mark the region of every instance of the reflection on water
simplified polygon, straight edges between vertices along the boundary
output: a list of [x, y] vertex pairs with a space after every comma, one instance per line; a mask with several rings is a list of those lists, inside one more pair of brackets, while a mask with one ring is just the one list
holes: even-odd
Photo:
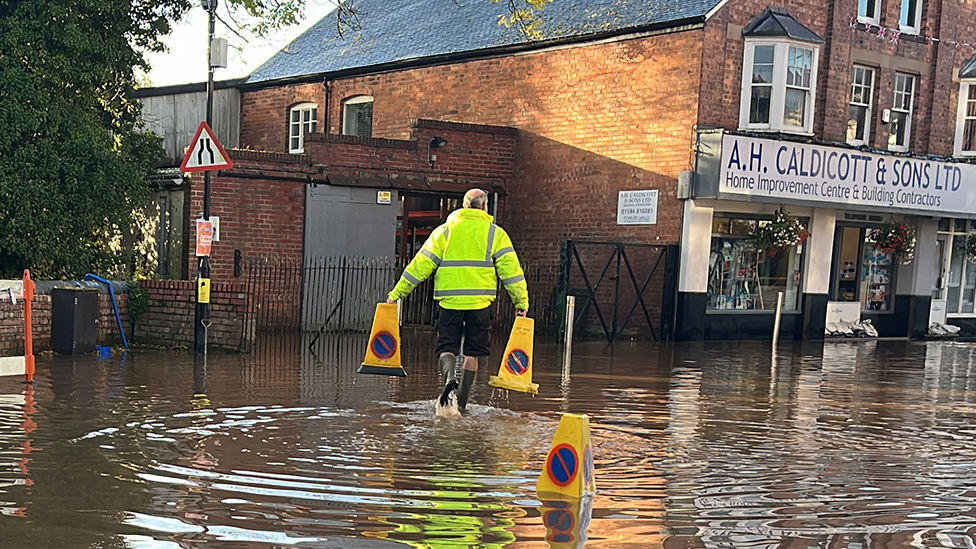
[[[39, 363], [36, 388], [26, 388], [16, 379], [0, 378], [0, 547], [259, 548], [298, 547], [829, 547], [976, 547], [976, 454], [974, 344], [853, 341], [798, 345], [771, 358], [768, 346], [742, 343], [670, 346], [575, 344], [572, 363], [566, 368], [558, 347], [539, 342], [534, 362], [540, 395], [510, 393], [487, 386], [500, 358], [479, 374], [468, 412], [460, 418], [437, 417], [434, 405], [439, 382], [430, 333], [405, 335], [403, 360], [408, 378], [356, 375], [366, 344], [365, 336], [275, 339], [247, 355], [211, 355], [208, 361], [186, 354], [141, 351], [122, 358], [61, 357]], [[598, 493], [581, 501], [538, 501], [535, 485], [562, 411], [590, 414]]]

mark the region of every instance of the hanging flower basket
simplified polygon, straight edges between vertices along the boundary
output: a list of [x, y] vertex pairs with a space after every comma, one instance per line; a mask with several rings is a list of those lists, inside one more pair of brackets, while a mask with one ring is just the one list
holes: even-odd
[[965, 253], [966, 257], [969, 262], [976, 262], [976, 232], [970, 232], [967, 236], [965, 244]]
[[809, 231], [799, 220], [781, 207], [774, 214], [770, 221], [763, 223], [757, 223], [753, 236], [756, 238], [756, 247], [770, 257], [775, 257], [780, 251], [803, 243], [810, 235]]
[[914, 257], [916, 238], [915, 228], [906, 220], [901, 222], [889, 222], [871, 231], [869, 236], [874, 242], [877, 250], [887, 253], [891, 253], [898, 262], [904, 264], [911, 263]]

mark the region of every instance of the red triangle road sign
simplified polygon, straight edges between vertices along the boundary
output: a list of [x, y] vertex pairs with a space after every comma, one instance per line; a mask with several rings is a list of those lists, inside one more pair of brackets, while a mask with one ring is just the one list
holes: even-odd
[[181, 172], [191, 172], [230, 169], [234, 164], [208, 124], [204, 121], [200, 125], [193, 138], [181, 165]]

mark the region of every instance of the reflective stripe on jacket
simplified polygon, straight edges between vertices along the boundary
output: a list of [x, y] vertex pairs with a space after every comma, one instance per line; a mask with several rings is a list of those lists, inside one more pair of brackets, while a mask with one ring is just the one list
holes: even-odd
[[528, 294], [524, 274], [510, 238], [502, 228], [493, 223], [493, 217], [479, 209], [465, 208], [452, 212], [445, 223], [435, 228], [420, 250], [405, 269], [398, 283], [388, 295], [394, 301], [406, 296], [418, 285], [436, 271], [434, 279], [434, 297], [445, 309], [464, 310], [477, 310], [489, 306], [495, 298], [499, 277], [517, 310], [528, 309]]

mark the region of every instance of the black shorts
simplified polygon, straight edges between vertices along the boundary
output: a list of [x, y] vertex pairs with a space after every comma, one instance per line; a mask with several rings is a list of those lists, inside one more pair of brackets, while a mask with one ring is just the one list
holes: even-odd
[[460, 353], [462, 333], [464, 337], [464, 355], [472, 357], [486, 357], [490, 355], [490, 338], [489, 331], [491, 323], [491, 314], [490, 307], [478, 310], [456, 310], [446, 309], [438, 305], [436, 354], [450, 353], [456, 356]]

